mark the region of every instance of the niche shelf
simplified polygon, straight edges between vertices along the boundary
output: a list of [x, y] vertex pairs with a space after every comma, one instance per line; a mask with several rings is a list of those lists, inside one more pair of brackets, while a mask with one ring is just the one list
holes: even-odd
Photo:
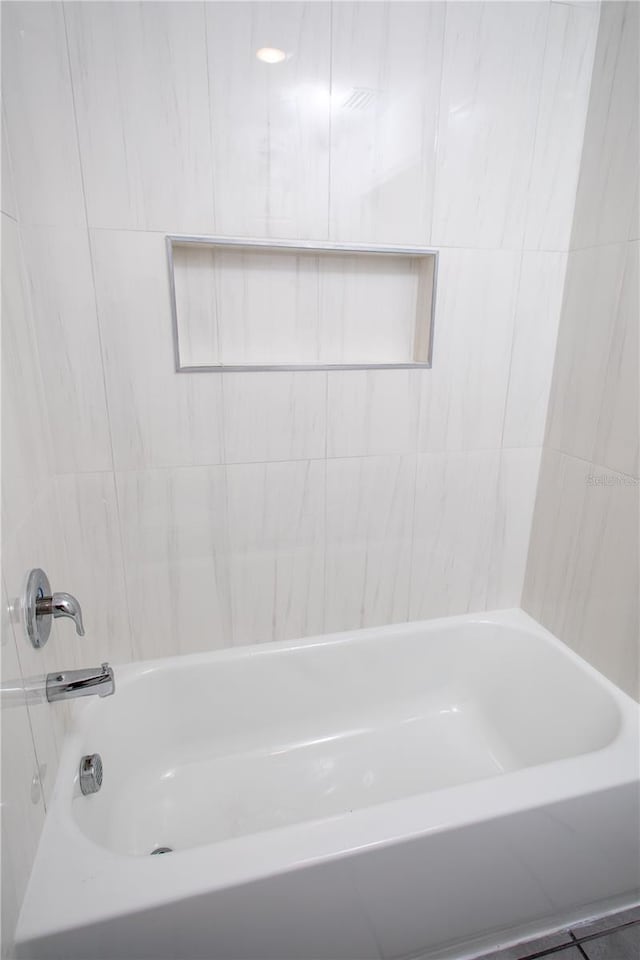
[[168, 235], [167, 248], [176, 372], [399, 368], [427, 368], [431, 366], [438, 252], [418, 247], [390, 247], [217, 237]]

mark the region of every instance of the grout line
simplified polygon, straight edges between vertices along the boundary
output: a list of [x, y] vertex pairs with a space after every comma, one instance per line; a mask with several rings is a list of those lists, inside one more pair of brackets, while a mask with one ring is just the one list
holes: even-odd
[[334, 2], [332, 1], [329, 8], [329, 106], [328, 111], [329, 115], [328, 134], [328, 158], [327, 181], [327, 229], [326, 234], [328, 240], [332, 235], [331, 225], [332, 201], [333, 136], [333, 82], [334, 62], [333, 64], [334, 52], [333, 34], [334, 26]]
[[[429, 216], [429, 244], [433, 245], [435, 202], [439, 168], [438, 162], [440, 146], [440, 125], [442, 105], [442, 94], [444, 83], [444, 76], [446, 45], [447, 23], [447, 3], [443, 10], [443, 18], [441, 38], [441, 57], [438, 87], [438, 97], [435, 115], [433, 147], [432, 155], [433, 161], [433, 170], [431, 188]], [[439, 244], [438, 243], [438, 248], [446, 245]]]
[[202, 3], [203, 21], [203, 27], [205, 50], [205, 54], [207, 81], [207, 89], [209, 140], [211, 171], [212, 209], [213, 221], [214, 227], [217, 223], [216, 196], [216, 174], [214, 158], [213, 115], [213, 103], [211, 95], [210, 59], [208, 28], [207, 5], [205, 1]]
[[[538, 960], [538, 958], [542, 958], [559, 954], [575, 946], [570, 940], [563, 944], [538, 951], [531, 954], [523, 954], [520, 960]], [[526, 944], [522, 945], [526, 948]]]
[[[577, 948], [581, 956], [586, 960], [591, 960], [582, 948], [581, 944], [604, 938], [618, 931], [634, 926], [640, 927], [640, 919], [623, 922], [606, 930], [579, 937], [570, 929], [566, 931], [571, 939], [563, 944], [529, 954], [522, 954], [521, 960], [537, 960], [540, 958], [554, 956], [563, 952], [571, 948]], [[527, 944], [525, 943], [515, 947], [515, 949], [527, 949]], [[483, 960], [482, 956], [478, 960]]]
[[65, 6], [63, 3], [61, 9], [64, 28], [70, 91], [73, 110], [74, 125], [85, 220], [87, 245], [90, 265], [96, 328], [101, 364], [102, 382], [104, 394], [111, 460], [111, 471], [105, 471], [111, 473], [118, 527], [118, 541], [120, 549], [120, 564], [129, 633], [129, 648], [133, 660], [136, 652], [134, 642], [129, 595], [129, 588], [125, 560], [124, 541], [122, 529], [122, 518], [118, 485], [116, 478], [116, 462], [114, 452], [113, 433], [105, 361], [105, 354], [98, 306], [93, 247], [88, 215], [87, 197], [78, 121], [75, 90]]
[[570, 932], [577, 945], [606, 937], [612, 934], [631, 927], [634, 926], [640, 926], [640, 920], [632, 920], [617, 925], [606, 930], [595, 932], [591, 934], [585, 934], [585, 936], [576, 936], [571, 930]]
[[[564, 450], [562, 450], [555, 446], [545, 442], [544, 448], [552, 451], [566, 458], [576, 460], [584, 463], [593, 468], [631, 480], [638, 484], [640, 479], [632, 474], [625, 473], [616, 469]], [[630, 484], [632, 487], [634, 484]]]
[[[523, 252], [538, 253], [559, 253], [566, 254], [574, 252], [567, 248], [547, 247], [541, 248], [518, 245], [508, 246], [479, 246], [475, 244], [467, 244], [440, 242], [436, 244], [429, 242], [430, 250], [467, 250], [486, 253], [506, 252], [517, 253]], [[92, 224], [92, 231], [119, 233], [135, 233], [169, 235], [173, 234], [173, 228], [140, 228], [103, 226]], [[638, 239], [624, 241], [616, 241], [609, 244], [599, 244], [583, 249], [594, 249], [606, 246], [638, 242]], [[201, 230], [184, 231], [183, 236], [202, 236]], [[289, 237], [287, 238], [272, 238], [270, 239], [289, 240], [293, 243], [298, 243], [300, 238]], [[227, 234], [218, 234], [217, 239], [232, 238]], [[325, 242], [323, 238], [313, 237], [310, 242], [317, 240]], [[28, 224], [33, 227], [40, 224]]]
[[286, 457], [269, 460], [237, 460], [195, 463], [155, 464], [141, 464], [129, 466], [121, 466], [114, 468], [67, 471], [57, 474], [56, 477], [88, 477], [114, 473], [118, 475], [123, 474], [136, 474], [185, 470], [211, 469], [238, 466], [252, 466], [282, 463], [295, 463], [311, 461], [341, 460], [358, 460], [379, 459], [416, 456], [425, 457], [457, 456], [479, 454], [499, 454], [511, 450], [541, 450], [541, 445], [527, 445], [520, 447], [509, 447], [505, 448], [495, 447], [448, 450], [444, 449], [422, 450], [416, 447], [371, 453], [344, 454], [328, 456], [312, 456]]

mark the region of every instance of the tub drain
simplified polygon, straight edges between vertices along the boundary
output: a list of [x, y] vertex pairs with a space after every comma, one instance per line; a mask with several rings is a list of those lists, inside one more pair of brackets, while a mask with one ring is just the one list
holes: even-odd
[[168, 853], [173, 852], [173, 849], [167, 846], [161, 846], [151, 851], [151, 855], [165, 854]]

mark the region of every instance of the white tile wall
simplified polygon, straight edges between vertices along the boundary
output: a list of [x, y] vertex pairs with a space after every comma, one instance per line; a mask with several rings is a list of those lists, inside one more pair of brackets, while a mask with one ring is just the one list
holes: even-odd
[[367, 456], [414, 452], [416, 448], [421, 389], [426, 376], [422, 371], [408, 370], [332, 371], [328, 375], [327, 422], [327, 457]]
[[528, 207], [524, 242], [527, 249], [566, 250], [569, 245], [589, 94], [599, 19], [599, 3], [578, 6], [553, 3], [550, 9], [532, 169], [528, 192]]
[[[30, 872], [45, 814], [42, 792], [37, 782], [33, 783], [39, 774], [26, 699], [25, 686], [20, 669], [13, 632], [9, 621], [7, 599], [3, 588], [2, 595], [2, 771], [2, 931], [13, 931]], [[2, 958], [9, 957], [11, 940], [3, 935]]]
[[42, 373], [50, 418], [55, 434], [53, 449], [55, 471], [62, 473], [113, 469], [101, 352], [89, 247], [86, 230], [74, 227], [47, 227], [23, 227], [21, 232], [28, 271], [36, 335], [42, 351]]
[[347, 459], [331, 459], [327, 461], [327, 528], [325, 610], [325, 631], [329, 632], [408, 620], [409, 589], [416, 463], [415, 456], [387, 456], [383, 457], [354, 457]]
[[537, 489], [542, 448], [526, 447], [517, 449], [502, 449], [500, 456], [500, 465], [493, 533], [493, 542], [490, 562], [486, 605], [487, 609], [501, 609], [513, 605], [513, 597], [521, 598], [525, 576], [527, 557], [523, 545], [529, 543]]
[[[327, 237], [329, 172], [330, 95], [330, 30], [331, 8], [329, 3], [246, 3], [206, 3], [206, 33], [209, 61], [216, 229], [219, 234], [323, 239]], [[261, 47], [275, 47], [287, 53], [287, 59], [275, 67], [256, 60], [255, 52]]]
[[29, 511], [31, 503], [36, 499], [48, 477], [51, 457], [48, 426], [38, 358], [38, 345], [32, 328], [30, 306], [20, 250], [18, 230], [15, 221], [2, 214], [2, 450], [4, 465], [2, 488], [2, 518], [3, 536], [10, 536]]
[[503, 437], [504, 447], [539, 447], [543, 444], [549, 395], [552, 379], [558, 328], [564, 286], [567, 258], [565, 253], [531, 251], [523, 254], [518, 290]]
[[593, 70], [593, 80], [585, 135], [571, 245], [577, 248], [626, 240], [633, 215], [632, 195], [639, 163], [639, 138], [637, 97], [639, 64], [638, 59], [638, 38], [640, 9], [635, 2], [602, 4], [598, 42]]
[[76, 635], [71, 621], [66, 620], [53, 623], [50, 639], [44, 648], [37, 650], [32, 647], [25, 630], [22, 603], [27, 574], [33, 568], [39, 567], [47, 571], [53, 590], [63, 590], [67, 587], [64, 578], [66, 563], [65, 547], [62, 539], [54, 481], [50, 480], [30, 505], [28, 513], [13, 533], [3, 532], [3, 576], [5, 581], [10, 620], [13, 627], [22, 676], [32, 695], [30, 714], [39, 761], [47, 767], [43, 780], [45, 797], [49, 796], [54, 783], [59, 753], [64, 735], [66, 713], [64, 704], [49, 705], [45, 698], [45, 680], [47, 672], [89, 665], [76, 659]]
[[572, 236], [573, 249], [569, 256], [547, 430], [523, 596], [523, 607], [633, 696], [639, 698], [638, 530], [640, 488], [638, 456], [639, 359], [638, 354], [638, 242], [632, 241], [638, 183], [638, 7], [633, 3], [602, 4]]
[[79, 598], [83, 606], [86, 636], [81, 638], [71, 635], [75, 645], [75, 661], [80, 666], [89, 662], [99, 663], [106, 659], [116, 663], [129, 662], [133, 657], [123, 565], [116, 490], [113, 472], [61, 475], [56, 480], [56, 494], [61, 525], [66, 564], [61, 574], [59, 584]]
[[15, 219], [17, 218], [13, 179], [6, 132], [6, 124], [3, 107], [2, 112], [2, 134], [1, 198], [0, 205], [2, 212]]
[[19, 219], [26, 224], [45, 224], [55, 226], [83, 226], [85, 221], [82, 185], [62, 4], [58, 2], [8, 3], [2, 16], [2, 73], [11, 81], [2, 86]]
[[492, 248], [518, 248], [523, 240], [548, 18], [549, 4], [477, 3], [458, 2], [447, 5], [440, 104], [432, 240], [434, 245]]
[[409, 619], [415, 620], [486, 609], [490, 564], [492, 554], [500, 469], [500, 453], [497, 449], [476, 451], [427, 453], [420, 456], [418, 461]]
[[223, 375], [225, 459], [227, 463], [261, 462], [287, 460], [323, 459], [326, 451], [327, 373], [320, 371], [306, 373], [292, 372], [276, 372], [228, 373]]
[[227, 479], [230, 585], [233, 640], [235, 644], [286, 639], [321, 633], [324, 621], [323, 600], [324, 560], [324, 464], [318, 460], [282, 463], [240, 464], [227, 467]]
[[588, 460], [593, 460], [604, 383], [609, 363], [614, 324], [621, 292], [626, 256], [626, 243], [620, 243], [574, 251], [569, 254], [562, 317], [558, 337], [554, 379], [551, 391], [547, 441], [554, 448]]
[[613, 323], [607, 366], [602, 387], [601, 401], [594, 447], [594, 460], [635, 477], [640, 476], [639, 450], [640, 436], [638, 400], [640, 379], [639, 373], [640, 355], [638, 337], [640, 270], [640, 242], [627, 243], [625, 266], [621, 293], [616, 314]]
[[638, 698], [638, 638], [640, 627], [638, 616], [638, 504], [640, 493], [638, 481], [600, 466], [545, 448], [541, 470], [537, 509], [533, 529], [522, 606], [634, 697]]
[[125, 574], [128, 597], [134, 659], [148, 659], [229, 645], [230, 640], [230, 597], [227, 570], [227, 498], [224, 467], [184, 468], [118, 473], [117, 480]]
[[322, 632], [324, 619], [323, 608], [324, 550], [324, 464], [316, 460], [291, 463], [240, 464], [227, 467], [230, 583], [233, 642], [237, 644], [289, 639]]
[[331, 82], [331, 159], [330, 234], [335, 240], [427, 244], [430, 238], [434, 179], [434, 150], [438, 118], [445, 3], [343, 3], [336, 3], [332, 9]]
[[95, 230], [91, 234], [98, 316], [102, 340], [104, 369], [116, 470], [218, 463], [222, 461], [222, 420], [221, 381], [218, 376], [197, 374], [175, 375], [164, 237], [159, 233]]
[[517, 252], [446, 249], [441, 252], [438, 279], [438, 297], [434, 336], [433, 369], [422, 379], [422, 412], [419, 443], [422, 450], [450, 450], [499, 449], [501, 445], [521, 260], [521, 255]]
[[213, 233], [212, 147], [209, 117], [205, 4], [145, 2], [120, 4], [64, 4], [89, 226], [199, 233]]

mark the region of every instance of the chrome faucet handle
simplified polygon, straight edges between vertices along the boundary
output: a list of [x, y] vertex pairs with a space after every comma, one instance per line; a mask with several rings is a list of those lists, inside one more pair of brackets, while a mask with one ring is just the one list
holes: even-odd
[[24, 612], [27, 635], [35, 648], [42, 648], [49, 639], [52, 618], [69, 618], [74, 621], [77, 633], [80, 637], [85, 635], [81, 608], [77, 599], [70, 594], [64, 592], [52, 593], [49, 581], [43, 570], [35, 569], [29, 573], [24, 598]]
[[77, 634], [81, 637], [85, 635], [80, 604], [74, 596], [65, 592], [55, 592], [51, 596], [36, 599], [36, 616], [44, 616], [51, 615], [54, 619], [63, 618], [69, 618], [73, 620], [75, 624]]

